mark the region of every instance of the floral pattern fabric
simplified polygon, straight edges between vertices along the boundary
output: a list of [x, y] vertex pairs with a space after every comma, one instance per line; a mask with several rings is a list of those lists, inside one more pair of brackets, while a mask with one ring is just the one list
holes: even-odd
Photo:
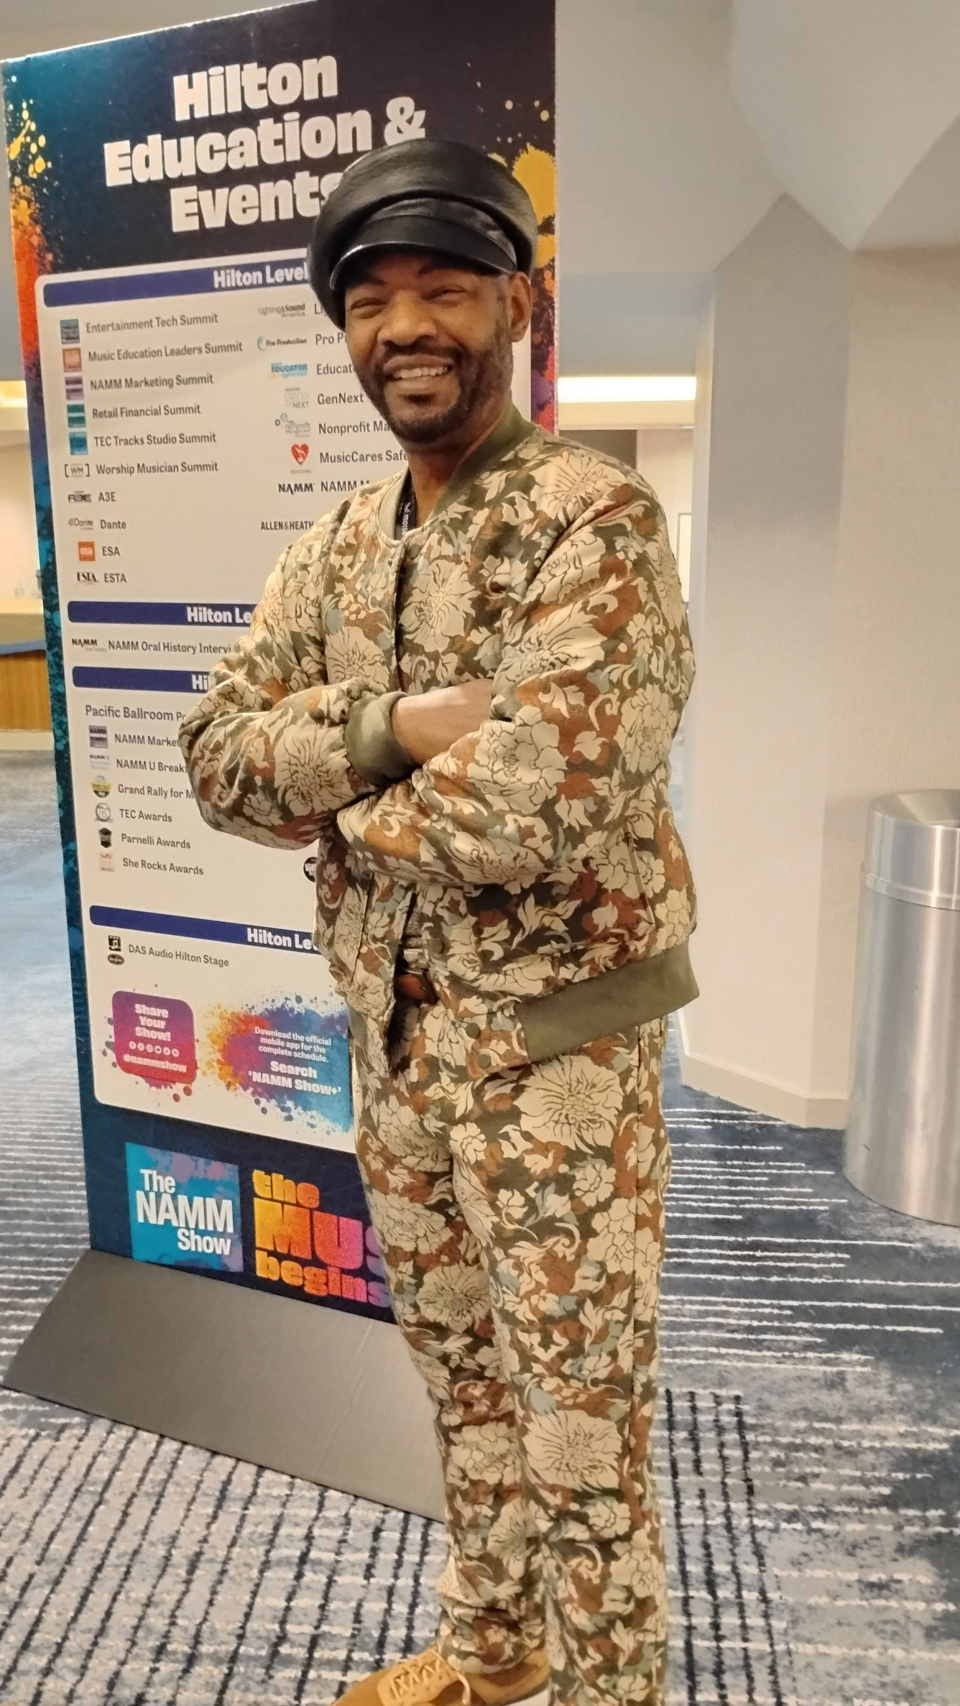
[[[455, 477], [427, 521], [397, 541], [391, 522], [401, 480], [363, 488], [290, 546], [270, 579], [249, 633], [212, 673], [210, 691], [186, 718], [181, 739], [200, 810], [212, 826], [293, 850], [318, 841], [316, 937], [368, 1049], [383, 1054], [398, 955], [409, 944], [450, 1012], [475, 1028], [474, 1069], [501, 1069], [527, 1062], [519, 1006], [685, 942], [693, 926], [694, 890], [668, 801], [668, 753], [694, 673], [683, 602], [660, 505], [640, 476], [607, 458], [531, 427], [513, 411]], [[490, 720], [408, 777], [376, 792], [351, 767], [344, 735], [352, 710], [373, 694], [423, 691], [477, 677], [493, 679], [494, 697]]]
[[355, 1047], [358, 1153], [398, 1321], [433, 1398], [444, 1470], [451, 1555], [438, 1587], [444, 1615], [438, 1645], [449, 1662], [467, 1671], [507, 1669], [546, 1643], [556, 1706], [592, 1706], [608, 1701], [662, 1706], [666, 1631], [664, 1564], [649, 1444], [657, 1377], [657, 1309], [669, 1148], [661, 1114], [660, 1079], [664, 1021], [586, 1044], [571, 1054], [479, 1078], [469, 1070], [471, 1039], [442, 1005], [419, 1009], [402, 1002], [394, 1016], [388, 1065]]

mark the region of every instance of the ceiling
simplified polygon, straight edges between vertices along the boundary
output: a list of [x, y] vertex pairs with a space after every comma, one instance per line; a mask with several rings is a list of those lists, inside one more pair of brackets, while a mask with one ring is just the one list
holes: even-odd
[[[790, 195], [847, 247], [960, 242], [960, 3], [948, 0], [558, 0], [558, 125], [561, 366], [567, 372], [691, 371], [699, 322], [716, 267], [749, 233], [784, 192]], [[222, 14], [230, 5], [188, 0], [31, 0], [0, 0], [0, 57], [10, 57]], [[19, 372], [9, 247], [0, 239], [0, 379]]]

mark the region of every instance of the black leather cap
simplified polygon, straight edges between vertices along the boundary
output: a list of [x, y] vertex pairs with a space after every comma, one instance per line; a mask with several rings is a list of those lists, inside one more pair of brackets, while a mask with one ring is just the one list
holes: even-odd
[[502, 272], [522, 271], [532, 274], [537, 246], [537, 219], [528, 194], [505, 166], [463, 143], [416, 139], [365, 154], [348, 169], [325, 203], [315, 225], [308, 253], [309, 279], [323, 307], [338, 327], [344, 324], [342, 277], [345, 265], [361, 253], [388, 246], [438, 250]]

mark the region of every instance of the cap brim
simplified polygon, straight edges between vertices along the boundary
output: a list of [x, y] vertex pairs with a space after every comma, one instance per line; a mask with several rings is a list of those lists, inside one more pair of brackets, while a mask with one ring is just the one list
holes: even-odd
[[330, 275], [329, 287], [332, 292], [342, 289], [345, 270], [362, 257], [385, 248], [401, 248], [428, 251], [475, 263], [498, 273], [511, 273], [517, 270], [517, 259], [480, 233], [456, 222], [438, 217], [397, 213], [393, 216], [382, 215], [358, 232], [337, 262]]

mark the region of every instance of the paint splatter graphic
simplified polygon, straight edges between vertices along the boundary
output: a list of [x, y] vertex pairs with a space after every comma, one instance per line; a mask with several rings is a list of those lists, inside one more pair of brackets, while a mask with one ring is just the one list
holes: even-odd
[[513, 174], [530, 195], [538, 222], [539, 234], [536, 260], [534, 310], [531, 332], [531, 406], [534, 420], [548, 432], [556, 430], [556, 244], [555, 227], [556, 205], [556, 170], [553, 156], [540, 147], [527, 146], [512, 167]]
[[320, 1014], [297, 998], [282, 1000], [255, 1010], [216, 1009], [208, 1034], [211, 1059], [205, 1070], [214, 1073], [229, 1091], [248, 1093], [262, 1110], [275, 1109], [287, 1120], [304, 1119], [318, 1130], [328, 1125], [346, 1133], [350, 1129], [349, 1062], [345, 1013]]
[[26, 101], [21, 101], [19, 114], [10, 116], [10, 139], [7, 145], [10, 178], [11, 214], [19, 312], [26, 368], [38, 357], [38, 344], [35, 290], [37, 279], [52, 270], [53, 258], [43, 232], [42, 211], [39, 192], [41, 176], [50, 170], [51, 163], [44, 152], [47, 137], [40, 133]]

